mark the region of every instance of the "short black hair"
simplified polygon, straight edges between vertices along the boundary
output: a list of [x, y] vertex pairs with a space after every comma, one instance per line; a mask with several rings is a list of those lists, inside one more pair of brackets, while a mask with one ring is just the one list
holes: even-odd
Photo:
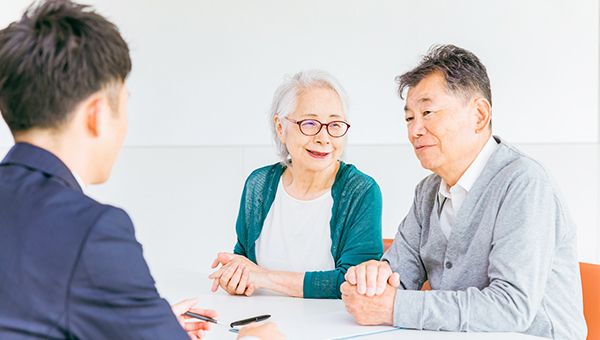
[[403, 93], [406, 88], [417, 86], [419, 82], [434, 72], [439, 72], [444, 75], [446, 82], [446, 87], [449, 92], [455, 93], [460, 95], [467, 100], [476, 92], [485, 97], [491, 105], [492, 101], [490, 81], [485, 67], [476, 55], [469, 51], [453, 45], [433, 45], [429, 50], [426, 55], [423, 56], [419, 65], [413, 69], [397, 77], [395, 81], [399, 84], [398, 91], [400, 98], [404, 99]]
[[[0, 32], [0, 110], [13, 135], [34, 128], [58, 128], [70, 118], [70, 114], [80, 102], [104, 88], [118, 82], [124, 82], [131, 70], [131, 62], [128, 45], [121, 36], [117, 27], [102, 16], [91, 10], [90, 6], [77, 4], [67, 0], [47, 0], [37, 5], [33, 4], [26, 10], [20, 21], [14, 22]], [[114, 100], [108, 99], [112, 108], [118, 105]]]

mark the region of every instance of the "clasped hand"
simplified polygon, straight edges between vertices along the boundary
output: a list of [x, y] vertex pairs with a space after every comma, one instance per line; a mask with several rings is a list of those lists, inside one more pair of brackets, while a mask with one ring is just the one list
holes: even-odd
[[216, 292], [219, 286], [232, 295], [243, 295], [251, 296], [255, 290], [263, 287], [268, 273], [267, 269], [260, 267], [245, 257], [244, 256], [221, 252], [214, 261], [211, 268], [216, 268], [219, 264], [223, 265], [218, 270], [209, 275], [209, 278], [214, 280], [211, 291]]
[[357, 322], [363, 325], [376, 325], [386, 323], [393, 324], [393, 309], [396, 290], [400, 283], [399, 275], [393, 272], [387, 263], [375, 260], [371, 260], [354, 267], [350, 267], [345, 276], [346, 282], [341, 285], [342, 299], [348, 312], [355, 318]]

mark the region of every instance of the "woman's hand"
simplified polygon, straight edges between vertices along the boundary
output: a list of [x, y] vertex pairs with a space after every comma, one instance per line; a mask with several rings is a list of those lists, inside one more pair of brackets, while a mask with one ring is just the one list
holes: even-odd
[[254, 290], [265, 287], [267, 278], [268, 270], [260, 267], [245, 257], [240, 255], [235, 255], [230, 253], [220, 252], [210, 268], [215, 268], [220, 264], [223, 266], [208, 276], [214, 280], [211, 291], [215, 292], [219, 286], [232, 295], [243, 295], [251, 296]]
[[209, 322], [192, 322], [186, 323], [185, 319], [194, 319], [183, 314], [188, 311], [215, 319], [218, 315], [218, 312], [211, 310], [207, 310], [192, 308], [194, 306], [199, 302], [199, 298], [194, 299], [186, 300], [172, 306], [172, 310], [180, 324], [188, 334], [192, 340], [200, 339], [204, 337], [205, 331], [210, 330], [211, 326]]

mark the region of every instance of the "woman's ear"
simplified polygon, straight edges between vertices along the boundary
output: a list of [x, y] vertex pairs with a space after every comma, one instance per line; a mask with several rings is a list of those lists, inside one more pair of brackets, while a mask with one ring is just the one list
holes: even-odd
[[274, 118], [275, 130], [277, 134], [277, 135], [281, 141], [281, 142], [285, 144], [284, 128], [283, 123], [279, 116], [275, 116]]

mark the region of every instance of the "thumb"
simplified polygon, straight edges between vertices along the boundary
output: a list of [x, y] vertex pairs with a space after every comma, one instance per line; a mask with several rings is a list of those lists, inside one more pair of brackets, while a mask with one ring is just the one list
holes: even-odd
[[392, 273], [392, 274], [388, 279], [389, 284], [395, 288], [399, 287], [400, 283], [399, 274], [397, 273]]
[[226, 264], [234, 258], [233, 254], [223, 252], [219, 252], [221, 253], [218, 253], [218, 260], [224, 265]]
[[193, 307], [198, 303], [200, 299], [198, 298], [193, 298], [195, 299], [190, 299], [182, 301], [172, 306], [173, 313], [178, 317]]

